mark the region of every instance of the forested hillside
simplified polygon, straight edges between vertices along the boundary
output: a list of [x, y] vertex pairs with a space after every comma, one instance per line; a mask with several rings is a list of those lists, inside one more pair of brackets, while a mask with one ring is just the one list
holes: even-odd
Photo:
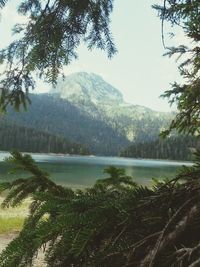
[[170, 113], [157, 112], [145, 107], [126, 103], [123, 99], [122, 94], [116, 89], [105, 81], [99, 76], [95, 74], [81, 73], [76, 73], [66, 77], [65, 81], [59, 81], [57, 87], [51, 90], [50, 94], [29, 95], [32, 103], [29, 107], [28, 111], [23, 111], [17, 113], [10, 109], [6, 118], [13, 120], [19, 125], [45, 131], [52, 134], [62, 136], [73, 142], [83, 144], [87, 146], [92, 154], [103, 155], [118, 155], [120, 151], [131, 144], [131, 142], [143, 142], [156, 140], [161, 129], [166, 128], [172, 116]]
[[[127, 157], [146, 158], [187, 160], [191, 160], [191, 148], [196, 146], [196, 142], [194, 138], [183, 136], [173, 136], [165, 140], [160, 140], [158, 136], [161, 131], [169, 126], [169, 122], [172, 117], [171, 113], [158, 112], [142, 106], [134, 105], [124, 102], [121, 92], [106, 82], [99, 75], [82, 72], [69, 75], [63, 80], [58, 81], [57, 87], [48, 93], [42, 94], [30, 94], [31, 104], [28, 111], [15, 112], [10, 108], [6, 117], [8, 121], [14, 121], [23, 128], [16, 129], [23, 129], [25, 140], [29, 135], [29, 141], [25, 144], [21, 143], [22, 138], [13, 137], [9, 135], [12, 141], [5, 141], [6, 145], [10, 143], [21, 150], [36, 152], [42, 151], [46, 152], [50, 151], [60, 153], [87, 153], [87, 146], [91, 154], [102, 155], [119, 155]], [[32, 129], [35, 133], [34, 135], [25, 133], [27, 127]], [[82, 144], [81, 148], [74, 145], [72, 151], [70, 149], [71, 143], [75, 143]], [[10, 147], [4, 146], [8, 149]]]
[[193, 158], [193, 153], [195, 150], [194, 148], [200, 147], [199, 140], [192, 136], [187, 136], [181, 135], [183, 136], [173, 136], [166, 139], [158, 139], [154, 141], [150, 142], [139, 143], [135, 143], [130, 146], [122, 151], [121, 150], [120, 156], [126, 157], [141, 158], [163, 159], [182, 160], [192, 160]]
[[6, 120], [0, 119], [0, 150], [7, 151], [17, 149], [21, 151], [29, 152], [58, 153], [81, 154], [88, 154], [89, 152], [87, 148], [83, 145], [72, 143], [65, 138], [47, 133], [47, 132], [36, 130], [32, 128], [28, 128], [16, 125], [15, 123], [4, 121]]
[[[86, 112], [91, 117], [99, 119], [111, 127], [124, 136], [129, 142], [136, 141], [147, 141], [156, 139], [161, 129], [165, 128], [169, 123], [169, 122], [172, 117], [171, 113], [155, 111], [143, 106], [135, 105], [128, 103], [124, 101], [122, 93], [116, 88], [107, 82], [100, 76], [93, 73], [79, 72], [67, 76], [64, 80], [59, 80], [56, 88], [51, 90], [51, 95], [67, 100], [80, 110]], [[134, 91], [134, 84], [133, 89]]]
[[62, 136], [73, 142], [82, 144], [86, 144], [90, 151], [94, 154], [110, 155], [111, 154], [115, 155], [121, 148], [126, 146], [130, 143], [124, 136], [101, 120], [90, 116], [83, 111], [77, 109], [74, 105], [67, 101], [47, 94], [41, 95], [31, 95], [32, 104], [29, 108], [28, 111], [17, 113], [13, 111], [9, 112], [7, 118], [14, 120], [18, 124], [27, 127], [31, 127], [37, 130], [41, 129], [52, 134]]

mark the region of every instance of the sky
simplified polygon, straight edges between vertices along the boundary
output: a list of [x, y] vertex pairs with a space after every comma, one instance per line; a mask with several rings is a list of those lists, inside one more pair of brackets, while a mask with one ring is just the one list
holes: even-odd
[[[78, 50], [79, 58], [64, 69], [65, 76], [75, 72], [84, 71], [91, 73], [95, 73], [101, 76], [108, 82], [121, 91], [126, 102], [134, 104], [146, 106], [155, 110], [162, 111], [166, 111], [175, 110], [175, 107], [170, 107], [167, 100], [159, 97], [166, 90], [170, 90], [170, 83], [181, 80], [177, 68], [177, 64], [174, 58], [163, 57], [163, 54], [166, 52], [163, 46], [161, 36], [161, 23], [156, 12], [150, 6], [159, 0], [114, 0], [114, 9], [111, 18], [111, 30], [118, 52], [112, 59], [108, 59], [105, 52], [98, 50], [88, 51], [86, 47], [81, 45]], [[15, 10], [17, 0], [10, 0], [8, 5], [1, 11], [0, 32], [1, 36], [0, 45], [0, 49], [9, 43], [12, 38], [10, 32], [12, 25], [17, 22], [25, 22], [25, 18], [17, 14]], [[177, 32], [176, 38], [172, 40], [168, 37], [168, 29], [166, 29], [166, 46], [181, 44], [184, 38], [182, 32]], [[47, 92], [52, 86], [43, 83], [42, 81], [38, 81], [37, 84], [36, 92]]]

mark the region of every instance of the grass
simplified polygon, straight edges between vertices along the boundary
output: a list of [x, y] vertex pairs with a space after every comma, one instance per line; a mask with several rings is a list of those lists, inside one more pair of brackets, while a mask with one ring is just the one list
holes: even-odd
[[23, 225], [24, 221], [25, 218], [21, 217], [12, 217], [8, 218], [0, 217], [0, 234], [10, 233], [13, 232], [17, 232], [21, 230]]
[[[24, 220], [28, 214], [28, 207], [30, 203], [31, 200], [29, 199], [25, 201], [20, 205], [16, 207], [12, 208], [1, 208], [0, 206], [0, 234], [8, 233], [17, 232], [21, 230], [24, 222]], [[5, 197], [0, 197], [0, 204], [1, 204], [4, 198]]]

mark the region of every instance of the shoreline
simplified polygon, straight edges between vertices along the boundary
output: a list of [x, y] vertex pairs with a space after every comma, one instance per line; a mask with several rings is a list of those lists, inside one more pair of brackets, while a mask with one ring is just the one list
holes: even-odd
[[[0, 221], [2, 218], [2, 220], [7, 222], [5, 226], [6, 226], [4, 229], [3, 225], [1, 224], [2, 228], [0, 230], [0, 253], [4, 250], [9, 243], [19, 235], [22, 226], [24, 222], [24, 220], [28, 214], [28, 207], [31, 201], [31, 198], [29, 198], [23, 202], [18, 206], [13, 208], [12, 207], [6, 208], [4, 209], [0, 207]], [[42, 249], [38, 252], [38, 257], [34, 259], [34, 262], [33, 267], [45, 267], [46, 265], [44, 262], [44, 254], [42, 250]], [[0, 204], [1, 204], [4, 198], [1, 194], [0, 197]], [[18, 224], [18, 220], [20, 221], [20, 225], [16, 225], [17, 222]]]
[[[193, 163], [193, 161], [189, 161], [172, 159], [163, 159], [145, 158], [139, 158], [141, 157], [136, 158], [120, 156], [111, 156], [95, 155], [91, 154], [85, 155], [62, 153], [55, 153], [49, 152], [51, 153], [35, 152], [20, 152], [23, 154], [27, 154], [35, 156], [44, 156], [64, 157], [68, 158], [72, 157], [73, 158], [79, 158], [77, 157], [84, 158], [97, 158], [101, 159], [105, 158], [109, 159], [114, 159], [131, 161], [153, 161], [167, 163], [167, 162], [172, 163], [179, 163], [176, 165], [187, 165], [191, 166]], [[2, 163], [7, 156], [8, 158], [10, 155], [10, 151], [0, 151], [0, 163], [1, 161]], [[5, 158], [4, 158], [2, 157], [1, 156], [5, 154]]]

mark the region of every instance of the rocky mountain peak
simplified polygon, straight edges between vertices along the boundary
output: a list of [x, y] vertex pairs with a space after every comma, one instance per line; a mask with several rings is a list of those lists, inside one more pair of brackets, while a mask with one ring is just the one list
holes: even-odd
[[108, 83], [100, 76], [93, 73], [79, 72], [66, 76], [64, 80], [59, 80], [56, 89], [52, 90], [51, 93], [56, 93], [62, 98], [70, 100], [77, 102], [82, 101], [90, 101], [96, 104], [100, 103], [119, 102], [123, 102], [123, 97], [121, 92]]

